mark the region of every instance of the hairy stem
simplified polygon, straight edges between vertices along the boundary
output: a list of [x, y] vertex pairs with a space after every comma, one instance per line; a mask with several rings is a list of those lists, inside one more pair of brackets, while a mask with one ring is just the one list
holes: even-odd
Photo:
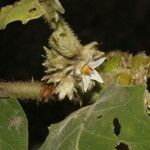
[[33, 81], [29, 82], [0, 82], [0, 97], [8, 97], [12, 96], [17, 98], [20, 99], [30, 99], [40, 101], [47, 101], [48, 99], [52, 94], [52, 89], [50, 85], [45, 85], [41, 82]]

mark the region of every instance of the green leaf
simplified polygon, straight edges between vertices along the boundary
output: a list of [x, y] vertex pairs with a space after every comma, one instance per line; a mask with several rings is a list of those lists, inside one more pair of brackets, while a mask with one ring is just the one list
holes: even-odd
[[16, 1], [13, 5], [9, 5], [5, 7], [1, 8], [0, 13], [0, 29], [4, 29], [8, 23], [9, 24], [11, 22], [16, 21], [20, 21], [24, 24], [28, 22], [29, 20], [36, 19], [42, 16], [43, 13], [40, 6], [39, 7], [39, 2], [38, 4], [37, 0], [21, 0], [17, 2]]
[[77, 111], [69, 116], [63, 121], [59, 123], [51, 125], [49, 128], [49, 134], [45, 142], [41, 148], [41, 150], [96, 150], [100, 149], [105, 150], [109, 150], [122, 149], [118, 147], [124, 146], [124, 148], [131, 150], [150, 150], [150, 120], [149, 116], [145, 113], [144, 108], [144, 99], [145, 88], [142, 86], [129, 87], [117, 86], [113, 86], [103, 91], [102, 90], [99, 96], [99, 100], [93, 104], [89, 106], [83, 108]]
[[103, 68], [104, 73], [110, 73], [114, 71], [116, 68], [117, 70], [118, 65], [119, 66], [121, 59], [121, 57], [119, 56], [113, 56], [111, 59], [107, 60], [108, 61], [104, 63]]
[[[9, 5], [0, 9], [0, 29], [5, 29], [5, 28], [7, 25], [8, 24], [15, 21], [20, 21], [24, 24], [25, 24], [30, 20], [36, 19], [42, 16], [43, 15], [46, 19], [47, 17], [47, 21], [54, 25], [59, 19], [59, 15], [64, 13], [64, 10], [62, 6], [59, 1], [60, 0], [46, 0], [42, 1], [34, 0], [22, 0], [15, 2], [13, 5]], [[54, 20], [56, 21], [54, 24]]]
[[27, 150], [28, 148], [28, 129], [27, 120], [25, 115], [20, 105], [15, 98], [7, 98], [9, 99], [4, 98], [0, 98], [0, 150]]

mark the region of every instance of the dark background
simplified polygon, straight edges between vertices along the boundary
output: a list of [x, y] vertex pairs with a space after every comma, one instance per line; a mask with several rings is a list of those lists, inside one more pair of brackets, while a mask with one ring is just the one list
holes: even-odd
[[[64, 7], [66, 11], [64, 16], [81, 40], [83, 44], [93, 41], [98, 41], [100, 45], [100, 50], [108, 51], [118, 49], [134, 53], [134, 54], [143, 51], [150, 55], [150, 0], [61, 0], [61, 2]], [[0, 30], [0, 79], [9, 81], [22, 80], [31, 80], [32, 76], [36, 80], [40, 80], [43, 75], [44, 69], [41, 64], [44, 59], [41, 55], [44, 55], [43, 45], [47, 45], [48, 38], [52, 32], [49, 27], [41, 17], [40, 19], [31, 21], [27, 24], [23, 25], [19, 22], [15, 22], [11, 23], [7, 26], [5, 30]], [[71, 112], [79, 107], [75, 106], [67, 101], [59, 103], [39, 104], [27, 100], [24, 102], [20, 102], [24, 109], [28, 118], [29, 122], [29, 131], [30, 133], [29, 137], [30, 149], [34, 149], [36, 145], [41, 143], [45, 139], [48, 132], [47, 127], [52, 123], [57, 122], [61, 120]], [[7, 4], [12, 4], [15, 0], [0, 1], [0, 6], [4, 6]]]

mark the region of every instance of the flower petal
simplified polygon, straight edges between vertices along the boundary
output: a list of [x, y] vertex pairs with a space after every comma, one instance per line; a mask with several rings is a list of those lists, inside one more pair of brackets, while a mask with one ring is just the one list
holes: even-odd
[[85, 75], [82, 75], [83, 86], [85, 93], [87, 91], [89, 83], [90, 83], [90, 79], [89, 76]]
[[102, 57], [104, 58], [101, 58], [95, 61], [89, 62], [89, 64], [88, 64], [91, 68], [95, 68], [99, 66], [101, 64], [106, 60], [106, 57]]
[[103, 83], [103, 81], [99, 73], [94, 69], [92, 73], [89, 77], [92, 81], [93, 80], [97, 81], [101, 83]]

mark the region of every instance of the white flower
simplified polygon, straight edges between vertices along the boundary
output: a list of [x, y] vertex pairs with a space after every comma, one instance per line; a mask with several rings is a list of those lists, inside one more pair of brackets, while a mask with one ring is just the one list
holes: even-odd
[[94, 80], [100, 83], [103, 83], [103, 81], [100, 75], [95, 69], [96, 68], [103, 63], [106, 59], [104, 56], [103, 58], [101, 58], [95, 61], [92, 61], [87, 64], [86, 64], [83, 66], [82, 67], [80, 70], [80, 74], [82, 78], [84, 91], [86, 92], [91, 81], [89, 80]]

